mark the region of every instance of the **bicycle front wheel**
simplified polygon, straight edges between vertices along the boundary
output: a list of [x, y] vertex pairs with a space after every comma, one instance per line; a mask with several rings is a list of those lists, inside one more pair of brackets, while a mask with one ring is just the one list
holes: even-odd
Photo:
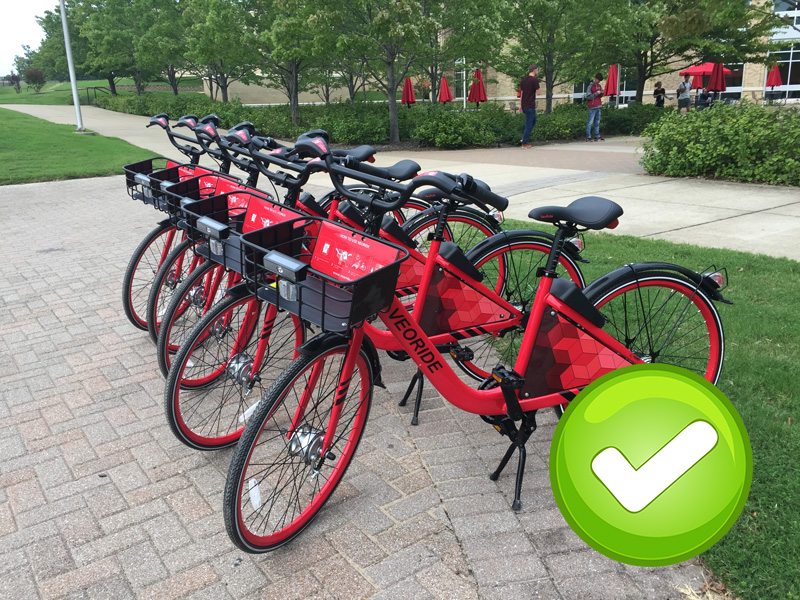
[[181, 286], [187, 275], [204, 262], [204, 258], [194, 254], [194, 242], [187, 239], [176, 246], [163, 263], [157, 274], [151, 287], [147, 303], [147, 326], [149, 334], [153, 342], [157, 343], [158, 335], [163, 317], [175, 291]]
[[220, 265], [207, 261], [193, 270], [173, 295], [161, 321], [159, 328], [157, 342], [157, 357], [159, 368], [165, 378], [168, 374], [172, 360], [190, 331], [208, 310], [225, 296], [231, 282], [240, 279], [232, 271], [226, 270]]
[[239, 548], [252, 553], [274, 550], [300, 534], [318, 514], [341, 480], [355, 453], [366, 423], [372, 397], [373, 375], [370, 363], [363, 351], [359, 352], [347, 393], [343, 399], [336, 399], [342, 408], [333, 443], [319, 469], [314, 468], [320, 463], [314, 449], [321, 446], [329, 423], [347, 347], [343, 344], [311, 355], [302, 355], [286, 370], [267, 393], [245, 429], [229, 469], [223, 501], [225, 523], [229, 536]]
[[304, 341], [304, 327], [297, 317], [262, 304], [253, 295], [239, 298], [231, 297], [222, 300], [200, 319], [174, 358], [165, 387], [165, 411], [168, 422], [175, 436], [188, 446], [203, 450], [212, 450], [235, 444], [244, 430], [245, 424], [265, 391], [296, 356], [296, 348]]
[[124, 311], [129, 321], [136, 327], [143, 330], [147, 330], [147, 302], [151, 287], [162, 264], [170, 252], [180, 241], [181, 236], [174, 226], [166, 221], [161, 223], [144, 238], [131, 256], [123, 278], [122, 301]]

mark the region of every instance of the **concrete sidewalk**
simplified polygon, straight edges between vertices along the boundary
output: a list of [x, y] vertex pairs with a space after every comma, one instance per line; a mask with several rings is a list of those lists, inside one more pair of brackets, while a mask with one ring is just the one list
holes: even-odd
[[[548, 204], [564, 205], [581, 196], [600, 195], [619, 203], [626, 211], [614, 233], [761, 253], [800, 260], [800, 189], [796, 188], [694, 179], [677, 179], [644, 175], [638, 163], [640, 139], [617, 137], [598, 143], [572, 142], [543, 144], [527, 150], [514, 147], [455, 151], [380, 152], [377, 156], [377, 165], [386, 166], [405, 158], [415, 159], [425, 170], [442, 170], [455, 173], [466, 172], [485, 181], [498, 193], [508, 197], [512, 202], [505, 216], [524, 220], [531, 209]], [[104, 135], [118, 137], [162, 155], [173, 157], [178, 154], [160, 129], [146, 127], [148, 118], [117, 113], [89, 106], [82, 108], [86, 127]], [[74, 109], [70, 106], [5, 105], [1, 107], [23, 112], [55, 122], [75, 124]], [[321, 173], [312, 179], [311, 193], [331, 189], [328, 178]]]

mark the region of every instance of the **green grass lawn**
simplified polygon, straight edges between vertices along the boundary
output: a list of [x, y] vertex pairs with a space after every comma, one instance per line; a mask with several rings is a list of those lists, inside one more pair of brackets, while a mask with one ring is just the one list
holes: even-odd
[[[67, 83], [51, 83], [44, 86], [41, 92], [37, 94], [23, 85], [21, 93], [17, 94], [12, 86], [0, 87], [0, 104], [24, 104], [47, 105], [72, 105], [71, 84]], [[87, 81], [78, 82], [78, 92], [81, 104], [87, 104], [87, 87], [96, 86], [107, 87], [107, 82], [103, 80]], [[169, 98], [174, 97], [171, 91], [149, 91], [145, 94]], [[117, 90], [120, 96], [132, 96], [136, 93], [131, 90]], [[180, 94], [203, 94], [200, 92], [193, 92], [181, 91]], [[94, 98], [95, 91], [88, 91], [90, 100]], [[97, 95], [105, 93], [98, 90]]]
[[121, 174], [122, 165], [154, 156], [152, 152], [135, 146], [117, 138], [76, 134], [74, 126], [56, 124], [11, 110], [0, 109], [0, 117], [8, 131], [16, 134], [1, 136], [0, 141], [0, 185]]
[[[740, 600], [800, 599], [800, 412], [800, 262], [734, 251], [703, 248], [689, 245], [606, 234], [586, 235], [586, 250], [582, 253], [592, 264], [581, 265], [588, 282], [628, 262], [666, 261], [701, 271], [712, 264], [727, 268], [729, 287], [723, 293], [734, 305], [717, 304], [725, 330], [726, 352], [722, 374], [717, 386], [734, 404], [746, 425], [752, 444], [754, 464], [752, 487], [745, 509], [733, 528], [722, 540], [703, 555], [703, 559]], [[534, 226], [531, 222], [507, 221], [506, 228]]]

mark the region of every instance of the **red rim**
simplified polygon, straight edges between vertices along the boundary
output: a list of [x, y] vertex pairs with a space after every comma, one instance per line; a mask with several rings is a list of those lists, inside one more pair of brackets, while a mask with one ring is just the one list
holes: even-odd
[[[341, 451], [334, 467], [326, 481], [307, 506], [287, 525], [272, 534], [261, 536], [250, 531], [245, 525], [241, 508], [241, 501], [249, 463], [265, 426], [283, 402], [295, 383], [320, 359], [326, 359], [335, 353], [344, 355], [345, 349], [340, 348], [328, 352], [316, 360], [300, 373], [285, 389], [285, 393], [280, 402], [276, 402], [268, 417], [263, 420], [248, 453], [237, 488], [236, 503], [236, 521], [239, 532], [245, 540], [255, 548], [273, 548], [286, 542], [308, 525], [321, 507], [331, 495], [341, 480], [359, 443], [368, 411], [359, 408], [353, 420], [353, 425], [347, 441]], [[367, 405], [371, 387], [368, 378], [360, 377], [361, 387], [359, 395], [359, 407]], [[356, 367], [361, 374], [368, 373], [363, 356], [359, 353], [357, 358]]]

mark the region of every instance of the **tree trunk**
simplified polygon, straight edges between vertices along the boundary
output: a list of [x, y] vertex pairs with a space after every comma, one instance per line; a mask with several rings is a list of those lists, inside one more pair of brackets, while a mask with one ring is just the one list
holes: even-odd
[[113, 96], [117, 96], [117, 92], [115, 82], [115, 78], [113, 74], [114, 73], [107, 75], [107, 79], [109, 86], [110, 91]]
[[349, 100], [351, 107], [355, 107], [355, 99], [357, 91], [356, 87], [355, 78], [351, 73], [348, 73], [346, 77], [347, 86], [348, 90]]
[[390, 135], [389, 143], [394, 144], [399, 144], [400, 140], [399, 133], [399, 128], [396, 93], [398, 85], [395, 76], [395, 69], [394, 60], [387, 60], [386, 64], [387, 68], [387, 97], [389, 105]]
[[228, 102], [228, 88], [229, 84], [227, 75], [223, 73], [217, 73], [217, 86], [221, 94], [221, 100], [224, 104]]
[[635, 97], [635, 101], [638, 103], [642, 103], [645, 84], [648, 78], [647, 52], [637, 52], [636, 58], [637, 60], [637, 85]]
[[141, 70], [137, 69], [136, 68], [134, 76], [136, 96], [141, 96], [143, 91], [142, 76]]
[[299, 71], [297, 61], [290, 61], [288, 66], [289, 68], [289, 73], [287, 78], [290, 106], [291, 120], [293, 125], [297, 126], [299, 123]]
[[[545, 114], [550, 114], [553, 106], [553, 97], [555, 84], [554, 61], [554, 56], [552, 52], [550, 52], [545, 55], [545, 81], [546, 99]], [[554, 44], [553, 36], [551, 36], [550, 42]]]
[[169, 65], [167, 69], [167, 77], [172, 90], [174, 96], [178, 96], [178, 82], [174, 65]]

